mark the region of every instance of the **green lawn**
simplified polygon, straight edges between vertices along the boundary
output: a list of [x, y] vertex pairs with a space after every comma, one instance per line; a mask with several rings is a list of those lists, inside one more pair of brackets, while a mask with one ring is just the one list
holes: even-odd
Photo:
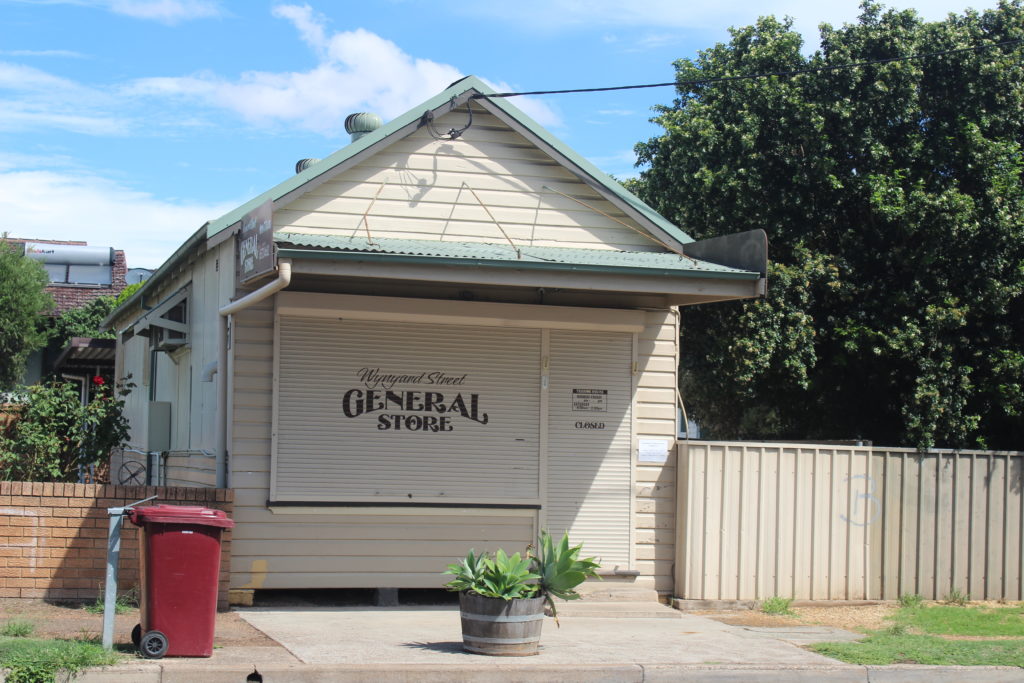
[[901, 610], [897, 615], [897, 623], [902, 623], [915, 630], [930, 634], [988, 636], [1011, 636], [1024, 637], [1024, 606], [991, 608], [979, 607], [959, 607], [939, 605], [935, 606]]
[[934, 665], [976, 665], [1024, 667], [1024, 641], [957, 641], [947, 640], [928, 635], [889, 635], [881, 631], [859, 642], [823, 643], [812, 645], [811, 649], [823, 655], [851, 663], [866, 665], [900, 664], [904, 663]]
[[[1024, 667], [1024, 605], [994, 608], [974, 607], [939, 606], [904, 607], [893, 616], [894, 626], [887, 630], [874, 632], [862, 641], [854, 643], [819, 643], [809, 647], [815, 652], [851, 663], [877, 665], [907, 663], [938, 665], [996, 665]], [[1010, 637], [1013, 640], [953, 640], [941, 636]]]
[[98, 644], [75, 640], [51, 640], [11, 637], [0, 637], [0, 668], [8, 669], [6, 683], [49, 683], [55, 680], [57, 673], [61, 671], [75, 673], [87, 667], [103, 666], [114, 664], [121, 658], [118, 654], [106, 651]]

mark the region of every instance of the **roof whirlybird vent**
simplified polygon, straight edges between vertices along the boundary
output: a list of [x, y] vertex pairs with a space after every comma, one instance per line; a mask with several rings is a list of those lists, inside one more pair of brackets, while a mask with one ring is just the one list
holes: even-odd
[[295, 170], [297, 175], [321, 160], [317, 158], [306, 158], [304, 159], [300, 159], [297, 163], [296, 161]]
[[383, 121], [378, 115], [371, 113], [355, 113], [347, 116], [344, 123], [345, 129], [351, 136], [351, 140], [354, 142], [363, 136], [379, 128], [383, 125]]

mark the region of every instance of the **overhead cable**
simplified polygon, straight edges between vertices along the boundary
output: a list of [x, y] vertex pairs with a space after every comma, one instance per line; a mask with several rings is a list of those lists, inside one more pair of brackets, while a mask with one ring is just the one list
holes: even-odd
[[787, 77], [805, 74], [835, 71], [873, 65], [915, 60], [961, 53], [972, 52], [1024, 43], [1024, 39], [1017, 39], [966, 48], [953, 49], [844, 64], [811, 68], [749, 74], [733, 76], [711, 77], [703, 79], [647, 84], [590, 88], [512, 92], [504, 92], [489, 94], [474, 94], [471, 99], [505, 98], [520, 96], [566, 94], [638, 89], [674, 86], [691, 86], [715, 83], [773, 77]]

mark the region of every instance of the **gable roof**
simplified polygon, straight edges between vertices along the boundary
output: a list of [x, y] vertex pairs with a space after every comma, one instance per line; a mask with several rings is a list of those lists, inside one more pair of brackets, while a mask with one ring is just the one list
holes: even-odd
[[350, 144], [208, 224], [206, 236], [212, 238], [237, 224], [243, 216], [268, 200], [283, 205], [410, 134], [422, 126], [428, 112], [436, 118], [474, 99], [482, 106], [536, 145], [609, 201], [666, 243], [680, 247], [693, 241], [687, 234], [667, 220], [617, 182], [563, 143], [528, 116], [502, 98], [490, 98], [496, 92], [474, 76], [467, 76], [427, 101]]

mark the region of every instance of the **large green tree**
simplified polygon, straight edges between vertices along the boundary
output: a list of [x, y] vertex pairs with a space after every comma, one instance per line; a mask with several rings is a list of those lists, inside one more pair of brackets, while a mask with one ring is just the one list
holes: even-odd
[[[1024, 372], [1024, 45], [1024, 7], [1016, 0], [981, 14], [973, 11], [926, 23], [913, 10], [895, 11], [865, 2], [857, 24], [821, 27], [821, 48], [808, 56], [789, 22], [769, 17], [731, 32], [732, 40], [676, 62], [678, 95], [673, 104], [655, 109], [665, 134], [637, 146], [640, 163], [649, 165], [633, 186], [644, 199], [700, 239], [755, 228], [766, 229], [772, 252], [767, 299], [684, 309], [682, 384], [686, 403], [713, 435], [726, 438], [867, 438], [886, 445], [1024, 447], [1022, 376]], [[814, 73], [733, 80], [707, 79], [815, 68]], [[892, 58], [941, 51], [948, 53], [903, 61]]]
[[20, 381], [29, 355], [46, 344], [48, 333], [46, 329], [46, 316], [53, 307], [53, 299], [45, 290], [49, 280], [41, 264], [24, 257], [19, 249], [0, 239], [0, 390], [8, 390]]

